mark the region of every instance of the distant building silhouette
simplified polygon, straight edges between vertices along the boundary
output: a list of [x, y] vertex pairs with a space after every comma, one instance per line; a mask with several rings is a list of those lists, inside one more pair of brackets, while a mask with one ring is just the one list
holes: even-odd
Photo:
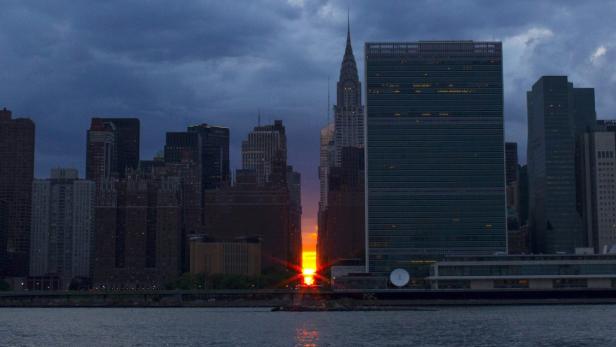
[[176, 163], [191, 160], [199, 165], [200, 178], [202, 189], [213, 189], [228, 185], [230, 182], [229, 167], [229, 129], [224, 127], [212, 126], [205, 124], [201, 124], [188, 127], [186, 132], [168, 132], [166, 135], [166, 140], [164, 152], [165, 161], [171, 163]]
[[105, 122], [99, 118], [92, 118], [91, 125], [87, 132], [86, 163], [86, 179], [96, 182], [97, 189], [103, 181], [111, 178], [114, 173], [115, 159], [114, 155], [116, 143], [115, 128], [110, 124]]
[[203, 189], [213, 189], [230, 184], [230, 172], [229, 149], [230, 134], [228, 128], [218, 126], [214, 126], [206, 124], [198, 124], [200, 125], [189, 126], [187, 130], [199, 134], [201, 138], [201, 161], [202, 183]]
[[418, 277], [429, 270], [420, 260], [431, 260], [447, 255], [484, 255], [506, 251], [506, 227], [503, 114], [502, 46], [500, 42], [450, 41], [421, 41], [404, 43], [366, 43], [367, 111], [366, 137], [367, 163], [367, 265], [370, 272], [387, 273], [396, 268], [405, 268]]
[[104, 179], [112, 177], [125, 177], [126, 170], [131, 169], [135, 169], [139, 166], [140, 126], [140, 121], [136, 118], [92, 118], [90, 128], [87, 132], [86, 159], [86, 179], [94, 181], [98, 184]]
[[66, 289], [74, 277], [91, 278], [91, 247], [93, 243], [95, 184], [91, 181], [79, 180], [77, 169], [52, 169], [50, 179], [36, 179], [33, 184], [32, 213], [32, 224], [30, 258], [30, 276], [43, 276], [58, 275]]
[[528, 232], [521, 232], [522, 225], [519, 216], [519, 171], [517, 147], [517, 143], [507, 142], [505, 145], [505, 162], [506, 184], [507, 210], [507, 224], [508, 246], [508, 253], [513, 254], [528, 253], [528, 247], [524, 247]]
[[[192, 161], [197, 164], [201, 165], [201, 139], [198, 133], [192, 132], [166, 132], [166, 140], [164, 148], [164, 161], [168, 163], [179, 163], [188, 161]], [[201, 172], [202, 167], [199, 167], [199, 171]]]
[[9, 225], [8, 212], [8, 203], [3, 200], [0, 200], [0, 270], [0, 276], [4, 276], [7, 272], [8, 267], [7, 248], [8, 226]]
[[142, 161], [142, 165], [140, 168], [140, 173], [150, 180], [159, 180], [166, 177], [170, 177], [178, 180], [180, 185], [181, 240], [180, 255], [182, 272], [189, 272], [189, 259], [187, 239], [189, 235], [203, 232], [203, 192], [201, 186], [201, 167], [199, 163], [191, 160], [187, 160], [180, 162], [165, 162], [159, 158], [152, 161], [150, 165]]
[[251, 170], [237, 170], [235, 185], [221, 189], [205, 191], [204, 200], [204, 229], [208, 236], [223, 240], [229, 240], [237, 237], [258, 236], [262, 241], [262, 265], [263, 269], [272, 268], [285, 268], [294, 263], [298, 257], [299, 250], [290, 248], [296, 244], [292, 238], [295, 232], [291, 218], [291, 201], [288, 186], [272, 185], [261, 185], [256, 173]]
[[331, 167], [335, 166], [334, 163], [334, 130], [335, 128], [334, 123], [330, 123], [320, 130], [320, 150], [319, 173], [320, 190], [319, 211], [325, 211], [327, 204], [328, 182], [329, 172]]
[[245, 170], [253, 170], [256, 174], [258, 184], [263, 185], [277, 181], [276, 184], [281, 183], [279, 179], [286, 177], [287, 147], [287, 142], [285, 128], [281, 120], [276, 120], [273, 125], [256, 126], [248, 135], [247, 139], [243, 141], [241, 150], [242, 156], [242, 168]]
[[574, 88], [565, 76], [543, 76], [532, 86], [532, 90], [527, 93], [528, 113], [528, 145], [527, 149], [529, 188], [529, 226], [534, 253], [573, 252], [576, 247], [583, 247], [587, 245], [587, 238], [581, 218], [579, 185], [576, 185], [576, 168], [576, 139], [581, 133], [595, 128], [596, 118], [594, 99], [594, 88]]
[[287, 166], [287, 175], [286, 179], [290, 205], [289, 208], [290, 237], [289, 235], [290, 262], [297, 265], [301, 264], [302, 246], [302, 225], [301, 220], [302, 214], [301, 191], [301, 173], [294, 171], [293, 166]]
[[124, 177], [127, 169], [137, 169], [140, 159], [140, 120], [137, 118], [101, 118], [102, 121], [113, 126], [115, 139], [114, 153], [115, 159], [114, 171], [118, 173], [119, 177]]
[[364, 152], [362, 148], [354, 147], [346, 147], [341, 151], [342, 156], [341, 167], [332, 167], [329, 177], [329, 187], [327, 208], [324, 218], [324, 227], [319, 232], [319, 264], [330, 266], [335, 265], [344, 260], [357, 259], [361, 263], [364, 258], [365, 243], [364, 202]]
[[517, 152], [518, 148], [517, 143], [513, 142], [507, 142], [505, 145], [506, 170], [506, 180], [507, 184], [513, 183], [518, 181], [518, 154]]
[[144, 173], [127, 171], [126, 178], [106, 180], [97, 193], [95, 237], [96, 242], [94, 262], [94, 287], [102, 289], [160, 289], [167, 283], [177, 279], [181, 272], [182, 262], [182, 225], [181, 178], [174, 176], [147, 177]]
[[32, 185], [34, 173], [35, 125], [30, 119], [24, 118], [13, 119], [11, 111], [4, 108], [0, 111], [0, 201], [3, 201], [4, 211], [5, 225], [4, 229], [0, 229], [0, 263], [4, 262], [4, 266], [0, 266], [0, 275], [15, 276], [24, 276], [28, 275], [30, 245], [31, 203]]

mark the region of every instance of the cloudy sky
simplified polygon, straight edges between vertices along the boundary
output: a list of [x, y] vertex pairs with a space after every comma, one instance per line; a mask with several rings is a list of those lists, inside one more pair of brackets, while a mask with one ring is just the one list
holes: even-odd
[[569, 75], [576, 86], [596, 88], [597, 111], [600, 118], [616, 118], [616, 1], [438, 1], [272, 0], [256, 1], [160, 0], [136, 1], [0, 0], [0, 107], [5, 106], [17, 115], [30, 117], [37, 123], [36, 176], [46, 178], [52, 166], [73, 166], [83, 172], [85, 157], [85, 134], [90, 118], [95, 115], [140, 117], [142, 127], [141, 158], [150, 158], [163, 147], [165, 131], [183, 130], [189, 124], [204, 122], [230, 127], [232, 137], [232, 167], [240, 167], [239, 144], [257, 121], [257, 111], [261, 110], [263, 122], [282, 119], [288, 128], [289, 162], [301, 171], [303, 182], [304, 226], [306, 232], [314, 229], [318, 192], [317, 174], [319, 129], [326, 121], [328, 75], [334, 89], [344, 48], [347, 10], [349, 6], [353, 44], [359, 67], [363, 70], [363, 41], [451, 39], [500, 40], [504, 45], [506, 135], [508, 140], [520, 142], [520, 158], [525, 161], [526, 124], [525, 93], [539, 76], [549, 74]]

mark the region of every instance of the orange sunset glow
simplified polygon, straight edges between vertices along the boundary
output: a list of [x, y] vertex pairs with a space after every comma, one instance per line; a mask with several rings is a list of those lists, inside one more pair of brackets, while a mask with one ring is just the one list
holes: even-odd
[[304, 284], [309, 285], [314, 285], [314, 275], [316, 272], [317, 265], [316, 262], [316, 249], [317, 233], [317, 229], [315, 226], [315, 231], [306, 233], [304, 233], [304, 237], [302, 239], [302, 275], [304, 278]]

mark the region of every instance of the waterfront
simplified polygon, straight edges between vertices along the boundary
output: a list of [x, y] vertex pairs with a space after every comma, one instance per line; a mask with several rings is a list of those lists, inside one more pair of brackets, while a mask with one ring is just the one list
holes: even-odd
[[357, 312], [271, 312], [267, 309], [150, 308], [0, 308], [0, 345], [5, 346], [147, 346], [154, 345], [177, 346], [322, 346], [493, 346], [497, 345], [518, 346], [582, 346], [615, 345], [616, 332], [613, 328], [613, 319], [616, 315], [616, 305], [553, 305], [549, 306], [489, 306], [425, 308], [414, 311]]

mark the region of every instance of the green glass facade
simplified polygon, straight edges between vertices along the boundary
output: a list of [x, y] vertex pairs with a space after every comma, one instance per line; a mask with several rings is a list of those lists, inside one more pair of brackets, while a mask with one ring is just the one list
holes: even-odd
[[576, 165], [576, 138], [583, 133], [594, 129], [596, 122], [594, 95], [594, 88], [575, 88], [566, 76], [542, 76], [527, 93], [528, 123], [528, 145], [527, 149], [529, 194], [529, 226], [534, 253], [573, 253], [576, 247], [586, 247], [588, 243], [579, 208], [582, 196], [577, 180]]
[[502, 48], [499, 42], [445, 41], [423, 41], [408, 43], [365, 43], [367, 113], [366, 118], [367, 250], [367, 266], [369, 272], [387, 272], [399, 267], [410, 269], [412, 274], [425, 271], [425, 260], [434, 260], [447, 255], [483, 255], [506, 251], [506, 216], [503, 119]]

